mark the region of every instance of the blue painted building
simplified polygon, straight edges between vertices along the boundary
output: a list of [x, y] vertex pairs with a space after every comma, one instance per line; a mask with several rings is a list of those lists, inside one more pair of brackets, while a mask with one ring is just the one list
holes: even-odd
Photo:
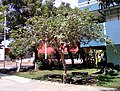
[[105, 47], [106, 51], [107, 59], [108, 62], [113, 62], [115, 64], [119, 64], [120, 66], [120, 5], [117, 5], [113, 7], [111, 6], [107, 8], [103, 9], [100, 9], [99, 4], [97, 1], [98, 0], [78, 0], [78, 7], [82, 9], [85, 9], [86, 7], [90, 7], [90, 11], [93, 12], [94, 12], [95, 15], [99, 17], [98, 18], [104, 25], [105, 26], [104, 33], [109, 36], [110, 40], [111, 38], [114, 44], [115, 50], [109, 46], [104, 43], [97, 43], [93, 41], [91, 42], [87, 45], [82, 45], [82, 47]]

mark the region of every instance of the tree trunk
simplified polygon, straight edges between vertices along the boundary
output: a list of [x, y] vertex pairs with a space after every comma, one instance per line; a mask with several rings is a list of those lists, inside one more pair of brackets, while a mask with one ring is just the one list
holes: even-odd
[[81, 49], [80, 46], [80, 42], [77, 42], [78, 50], [77, 54], [76, 52], [77, 56], [77, 60], [79, 57], [82, 58], [83, 62], [83, 65], [86, 66], [85, 57], [85, 53], [84, 49]]
[[69, 45], [67, 45], [67, 48], [68, 54], [72, 62], [72, 67], [74, 67], [74, 59], [72, 53], [70, 51]]
[[63, 83], [67, 82], [66, 81], [67, 75], [66, 63], [64, 57], [64, 53], [62, 51], [60, 52], [62, 61], [63, 67]]
[[55, 54], [58, 61], [60, 61], [60, 55], [58, 51], [59, 50], [54, 49], [56, 54]]
[[20, 61], [18, 65], [17, 72], [20, 72], [22, 61], [22, 57], [21, 55]]
[[37, 64], [36, 63], [38, 59], [38, 51], [35, 47], [33, 50], [34, 54], [34, 59], [33, 63], [35, 68], [33, 69], [37, 70]]

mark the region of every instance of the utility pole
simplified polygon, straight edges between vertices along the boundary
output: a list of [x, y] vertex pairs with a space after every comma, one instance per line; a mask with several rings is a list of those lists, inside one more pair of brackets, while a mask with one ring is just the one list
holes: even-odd
[[46, 36], [45, 43], [45, 59], [47, 59], [47, 38]]
[[6, 40], [6, 17], [7, 11], [5, 11], [4, 14], [4, 19], [5, 17], [4, 24], [4, 71], [5, 69], [5, 52]]

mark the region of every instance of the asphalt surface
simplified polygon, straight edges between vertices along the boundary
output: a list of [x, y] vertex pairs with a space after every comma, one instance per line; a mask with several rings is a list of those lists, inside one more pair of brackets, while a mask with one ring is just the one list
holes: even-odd
[[0, 91], [120, 91], [120, 90], [117, 90], [113, 88], [108, 88], [93, 86], [85, 86], [81, 85], [65, 84], [61, 83], [53, 82], [42, 81], [29, 79], [21, 77], [15, 76], [11, 76], [3, 74], [0, 74]]

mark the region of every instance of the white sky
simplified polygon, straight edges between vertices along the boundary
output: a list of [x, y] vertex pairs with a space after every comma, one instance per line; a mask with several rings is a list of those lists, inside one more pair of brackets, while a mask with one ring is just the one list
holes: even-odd
[[58, 6], [62, 3], [61, 2], [69, 3], [72, 8], [79, 6], [78, 5], [78, 0], [56, 0], [55, 2], [55, 6], [59, 7]]
[[[78, 5], [78, 0], [56, 0], [55, 3], [56, 8], [57, 7], [60, 6], [61, 2], [69, 3], [72, 8], [79, 6]], [[45, 0], [42, 1], [44, 2]]]

